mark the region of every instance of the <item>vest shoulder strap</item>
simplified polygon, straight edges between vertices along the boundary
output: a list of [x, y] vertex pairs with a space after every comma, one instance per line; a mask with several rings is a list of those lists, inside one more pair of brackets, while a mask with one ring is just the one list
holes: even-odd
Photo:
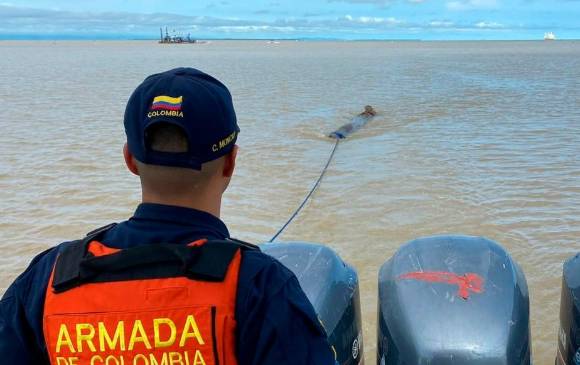
[[60, 253], [54, 268], [53, 288], [56, 293], [63, 292], [87, 283], [151, 279], [178, 277], [187, 277], [193, 280], [220, 282], [224, 280], [229, 266], [234, 256], [238, 250], [260, 250], [257, 246], [233, 239], [221, 240], [210, 240], [201, 245], [163, 244], [141, 245], [100, 256], [93, 255], [89, 250], [89, 245], [94, 241], [111, 226], [106, 229], [94, 231], [84, 239], [72, 243]]
[[110, 224], [103, 226], [91, 231], [82, 239], [74, 241], [69, 243], [60, 250], [54, 269], [53, 287], [56, 289], [56, 287], [72, 287], [80, 285], [80, 267], [78, 264], [83, 260], [90, 242], [101, 237], [106, 232], [118, 224], [116, 223], [110, 223]]
[[257, 245], [250, 243], [231, 237], [226, 239], [227, 241], [231, 241], [239, 245], [241, 249], [256, 251], [261, 251], [258, 245]]

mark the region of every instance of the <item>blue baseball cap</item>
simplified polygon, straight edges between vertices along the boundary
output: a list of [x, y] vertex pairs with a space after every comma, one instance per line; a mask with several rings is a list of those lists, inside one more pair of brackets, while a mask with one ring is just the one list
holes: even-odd
[[[238, 126], [231, 95], [227, 87], [214, 77], [192, 68], [178, 68], [149, 76], [135, 90], [128, 101], [124, 117], [124, 123], [129, 151], [140, 162], [147, 164], [191, 168], [200, 171], [203, 163], [214, 160], [230, 152], [233, 148], [240, 130]], [[182, 129], [188, 139], [188, 151], [181, 153], [160, 152], [150, 149], [147, 142], [148, 129], [159, 123], [169, 123]]]

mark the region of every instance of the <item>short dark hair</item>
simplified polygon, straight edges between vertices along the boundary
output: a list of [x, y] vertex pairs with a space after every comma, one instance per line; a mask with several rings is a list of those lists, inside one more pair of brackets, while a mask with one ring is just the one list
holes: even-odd
[[188, 139], [184, 131], [181, 127], [171, 123], [159, 122], [149, 126], [145, 132], [145, 137], [147, 148], [158, 152], [179, 153], [183, 153], [187, 152], [189, 148], [188, 143]]

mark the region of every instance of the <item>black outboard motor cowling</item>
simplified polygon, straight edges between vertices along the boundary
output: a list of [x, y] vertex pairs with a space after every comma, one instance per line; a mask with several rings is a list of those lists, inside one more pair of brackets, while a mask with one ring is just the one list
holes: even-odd
[[308, 298], [312, 304], [329, 336], [329, 340], [335, 351], [338, 364], [343, 365], [364, 364], [358, 277], [355, 269], [343, 262], [337, 254], [329, 248], [321, 245], [297, 242], [289, 242], [287, 243], [269, 243], [260, 245], [262, 251], [277, 259], [295, 274]]
[[558, 351], [556, 361], [556, 365], [580, 365], [580, 253], [564, 263], [564, 268], [560, 309], [560, 327], [558, 339]]
[[496, 243], [481, 237], [455, 236], [437, 236], [414, 240], [401, 247], [394, 256], [381, 267], [379, 278], [379, 297], [377, 363], [383, 365], [468, 365], [472, 364], [491, 365], [531, 365], [531, 348], [529, 318], [529, 299], [526, 281], [522, 271], [505, 250]]

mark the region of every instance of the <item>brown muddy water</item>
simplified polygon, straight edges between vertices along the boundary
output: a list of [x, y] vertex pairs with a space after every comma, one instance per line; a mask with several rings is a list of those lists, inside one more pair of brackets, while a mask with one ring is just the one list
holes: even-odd
[[360, 272], [366, 364], [374, 364], [378, 269], [405, 241], [422, 236], [452, 233], [487, 236], [505, 246], [526, 273], [530, 290], [534, 363], [552, 365], [555, 354], [562, 262], [580, 249], [580, 42], [280, 42], [212, 42], [207, 44], [167, 46], [145, 41], [127, 42], [0, 42], [0, 259], [0, 294], [25, 267], [35, 254], [61, 241], [77, 238], [97, 226], [129, 217], [140, 198], [138, 180], [125, 170], [121, 150], [124, 140], [122, 117], [125, 104], [132, 90], [146, 75], [177, 66], [195, 66], [220, 78], [232, 90], [241, 128], [238, 172], [225, 199], [223, 218], [236, 238], [257, 242], [268, 241], [309, 190], [333, 145], [324, 135], [348, 121], [367, 103], [379, 110], [379, 116], [340, 146], [319, 191], [280, 239], [327, 243]]

